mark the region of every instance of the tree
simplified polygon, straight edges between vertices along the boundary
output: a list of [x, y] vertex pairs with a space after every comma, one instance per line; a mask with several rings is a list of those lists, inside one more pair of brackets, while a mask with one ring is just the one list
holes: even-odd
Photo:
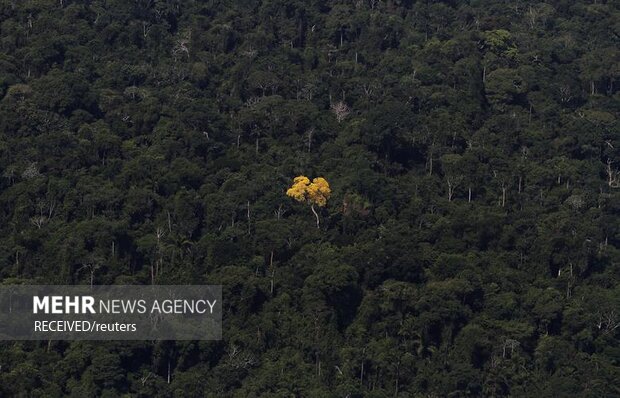
[[298, 201], [304, 203], [309, 203], [312, 211], [316, 218], [316, 225], [318, 229], [320, 222], [319, 216], [314, 206], [324, 207], [331, 195], [331, 190], [328, 182], [324, 178], [320, 177], [314, 178], [311, 183], [307, 176], [300, 175], [302, 176], [295, 177], [293, 185], [287, 190], [286, 194]]
[[452, 201], [455, 191], [463, 179], [464, 162], [461, 155], [453, 154], [447, 154], [441, 157], [441, 161], [444, 174], [448, 189], [448, 201]]

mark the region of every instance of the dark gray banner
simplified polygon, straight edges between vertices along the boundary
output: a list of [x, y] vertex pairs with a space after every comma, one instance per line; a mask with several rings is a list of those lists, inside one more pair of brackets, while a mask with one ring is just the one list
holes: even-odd
[[152, 285], [148, 286], [120, 285], [109, 286], [67, 285], [0, 285], [0, 340], [221, 340], [222, 302], [221, 286], [205, 285]]

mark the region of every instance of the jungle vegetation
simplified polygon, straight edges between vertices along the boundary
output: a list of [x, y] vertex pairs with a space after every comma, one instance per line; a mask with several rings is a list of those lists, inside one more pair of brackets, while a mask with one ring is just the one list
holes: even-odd
[[[224, 289], [224, 337], [222, 341], [48, 342], [0, 342], [0, 397], [169, 397], [620, 397], [620, 132], [617, 119], [620, 108], [620, 2], [608, 0], [331, 0], [1, 0], [0, 5], [0, 280], [5, 284], [222, 284]], [[321, 204], [306, 191], [313, 177], [330, 183]], [[309, 176], [299, 192], [286, 196], [296, 176]]]

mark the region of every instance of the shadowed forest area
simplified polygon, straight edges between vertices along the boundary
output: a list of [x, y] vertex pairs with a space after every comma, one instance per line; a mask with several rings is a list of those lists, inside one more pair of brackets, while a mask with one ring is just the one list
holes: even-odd
[[[0, 342], [0, 397], [509, 397], [620, 397], [620, 126], [620, 2], [600, 0], [472, 0], [468, 1], [358, 0], [206, 0], [0, 0], [0, 279], [2, 284], [223, 284], [223, 341]], [[290, 188], [298, 175], [328, 194], [303, 204], [304, 187]]]

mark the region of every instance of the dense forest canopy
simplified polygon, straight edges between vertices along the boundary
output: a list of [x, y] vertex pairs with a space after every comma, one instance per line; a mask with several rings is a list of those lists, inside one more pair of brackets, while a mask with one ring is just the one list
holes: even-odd
[[[357, 397], [620, 396], [620, 131], [616, 120], [620, 106], [620, 2], [600, 0], [473, 0], [469, 1], [357, 0], [208, 0], [1, 0], [0, 7], [0, 276], [4, 284], [222, 284], [224, 297], [223, 341], [193, 342], [1, 342], [0, 347], [0, 396]], [[296, 175], [328, 180], [331, 194], [324, 207], [311, 207], [285, 195]]]

